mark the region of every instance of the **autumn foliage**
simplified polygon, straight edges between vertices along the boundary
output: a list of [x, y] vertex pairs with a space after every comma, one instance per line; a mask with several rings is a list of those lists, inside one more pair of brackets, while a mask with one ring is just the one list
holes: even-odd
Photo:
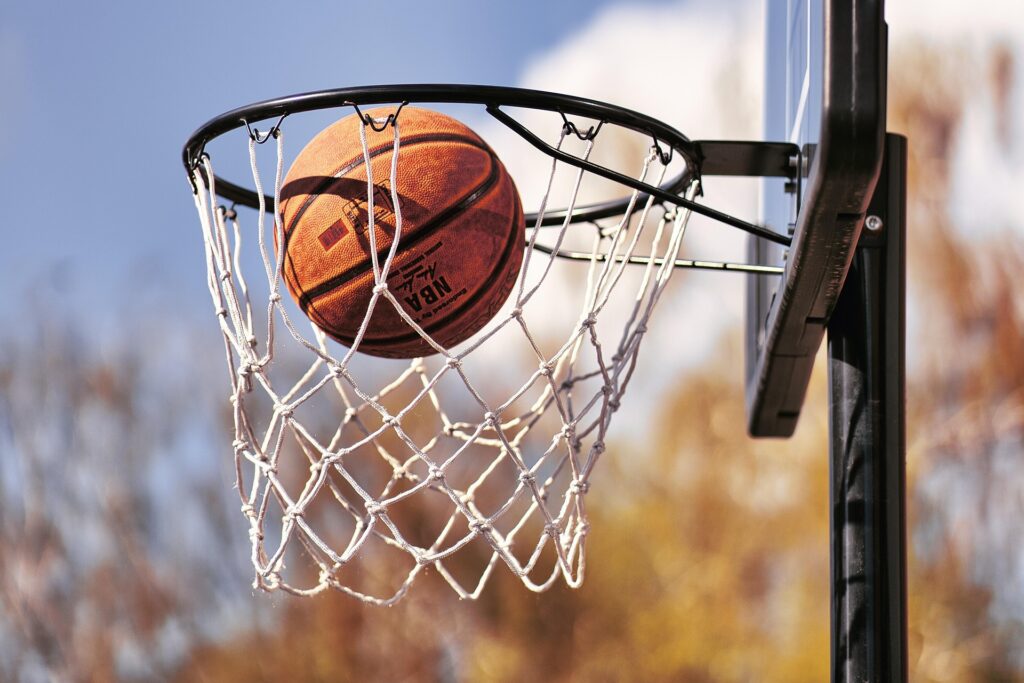
[[[76, 338], [73, 329], [42, 324], [0, 348], [0, 680], [354, 681], [823, 681], [829, 676], [829, 603], [826, 392], [823, 371], [816, 372], [797, 434], [788, 441], [753, 441], [745, 435], [738, 329], [700, 370], [681, 377], [661, 406], [647, 437], [613, 439], [590, 493], [593, 518], [586, 583], [576, 592], [561, 586], [537, 596], [500, 571], [478, 602], [460, 602], [435, 574], [426, 576], [396, 608], [367, 607], [336, 593], [309, 600], [250, 593], [244, 526], [232, 505], [219, 374], [193, 367], [201, 398], [129, 348], [99, 349]], [[1024, 264], [1024, 231], [1019, 217], [982, 237], [960, 230], [950, 211], [954, 133], [962, 117], [963, 84], [975, 75], [956, 56], [915, 45], [893, 55], [889, 127], [910, 137], [909, 237], [911, 304], [909, 393], [910, 635], [912, 681], [1022, 681], [1020, 564], [1011, 550], [1021, 539], [1024, 421], [1024, 311], [1019, 294]], [[1017, 65], [1007, 51], [993, 48], [980, 68], [998, 89]]]

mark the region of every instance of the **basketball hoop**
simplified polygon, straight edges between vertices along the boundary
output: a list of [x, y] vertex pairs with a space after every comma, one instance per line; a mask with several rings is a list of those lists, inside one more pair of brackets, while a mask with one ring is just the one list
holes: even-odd
[[[613, 105], [552, 93], [482, 86], [426, 85], [352, 88], [297, 95], [240, 108], [211, 120], [190, 137], [183, 154], [201, 223], [210, 293], [224, 342], [230, 378], [237, 485], [249, 530], [255, 587], [312, 596], [331, 587], [373, 604], [392, 605], [431, 567], [463, 598], [477, 598], [500, 561], [531, 590], [544, 591], [560, 580], [575, 588], [583, 582], [588, 521], [586, 504], [591, 474], [605, 450], [608, 430], [632, 376], [651, 316], [677, 266], [777, 275], [782, 268], [681, 258], [680, 252], [689, 217], [696, 212], [785, 247], [790, 238], [698, 203], [702, 174], [791, 175], [793, 147], [785, 144], [694, 142], [660, 121]], [[403, 107], [410, 102], [476, 104], [546, 158], [546, 187], [536, 210], [527, 214], [523, 266], [508, 303], [479, 333], [449, 349], [406, 320], [438, 353], [404, 362], [371, 358], [335, 344], [314, 324], [305, 333], [281, 296], [282, 254], [272, 255], [272, 231], [281, 231], [281, 188], [287, 122], [300, 113], [333, 108], [356, 114], [376, 132], [391, 131], [394, 144], [390, 188], [396, 188]], [[239, 128], [247, 135], [253, 189], [217, 176], [208, 144]], [[624, 168], [592, 162], [593, 149], [611, 127], [647, 139], [647, 150]], [[623, 196], [593, 203], [578, 203], [581, 187], [597, 177], [616, 184]], [[554, 125], [541, 132], [508, 111], [546, 112]], [[268, 185], [260, 171], [261, 149], [274, 149], [275, 177]], [[397, 305], [380, 275], [389, 268], [390, 257], [377, 268], [375, 293]], [[556, 209], [556, 174], [571, 172], [568, 192]], [[370, 105], [393, 105], [392, 114], [374, 119], [363, 112]], [[245, 228], [239, 207], [255, 208], [255, 227]], [[245, 268], [262, 262], [263, 278], [245, 277]]]

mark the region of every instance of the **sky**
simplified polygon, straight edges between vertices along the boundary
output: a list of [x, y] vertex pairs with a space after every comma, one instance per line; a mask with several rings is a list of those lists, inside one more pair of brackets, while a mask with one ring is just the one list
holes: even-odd
[[[315, 89], [376, 83], [455, 82], [515, 85], [531, 62], [607, 8], [609, 0], [561, 0], [557, 2], [481, 2], [473, 0], [311, 3], [205, 2], [142, 3], [105, 1], [85, 3], [2, 3], [0, 14], [0, 193], [3, 199], [5, 247], [0, 253], [6, 295], [0, 298], [0, 324], [10, 330], [31, 306], [60, 304], [87, 329], [104, 329], [145, 300], [182, 310], [206, 309], [201, 250], [196, 218], [179, 152], [192, 129], [219, 113], [250, 102]], [[644, 7], [664, 5], [658, 0], [646, 0]]]
[[[757, 0], [644, 0], [484, 2], [473, 1], [300, 4], [202, 2], [140, 3], [107, 1], [86, 4], [4, 3], [0, 8], [0, 192], [5, 211], [0, 266], [6, 295], [0, 298], [0, 330], [16, 335], [32, 309], [72, 320], [82, 335], [119, 335], [126, 316], [194, 316], [208, 324], [209, 308], [196, 215], [180, 157], [182, 145], [192, 131], [209, 118], [243, 104], [309, 90], [374, 83], [455, 82], [515, 85], [566, 92], [622, 104], [662, 119], [693, 138], [760, 138], [762, 3]], [[956, 2], [890, 1], [887, 8], [892, 56], [919, 40], [942, 41], [950, 46], [951, 63], [978, 70], [978, 89], [957, 132], [957, 192], [949, 199], [958, 224], [973, 234], [1002, 229], [1015, 207], [1024, 172], [1024, 116], [1010, 116], [1010, 142], [993, 133], [994, 96], [981, 55], [996, 40], [1024, 55], [1024, 14], [1017, 0], [986, 0], [981, 12]], [[742, 315], [743, 279], [707, 274], [693, 278], [703, 295], [682, 297], [680, 317], [696, 316], [718, 330], [735, 326]], [[756, 215], [756, 187], [706, 187], [706, 202], [746, 218]], [[701, 245], [698, 257], [719, 257], [717, 240], [739, 237], [730, 231], [702, 230], [698, 219], [689, 239]], [[1024, 87], [1012, 88], [1010, 112], [1024, 111]], [[713, 332], [692, 340], [710, 349], [720, 341]], [[652, 335], [647, 344], [675, 344], [670, 335]], [[505, 159], [514, 173], [519, 159]]]

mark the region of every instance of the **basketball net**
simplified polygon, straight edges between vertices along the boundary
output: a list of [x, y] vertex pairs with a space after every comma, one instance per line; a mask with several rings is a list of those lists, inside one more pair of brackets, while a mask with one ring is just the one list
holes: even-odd
[[[337, 345], [282, 302], [282, 250], [274, 256], [272, 229], [282, 245], [280, 204], [285, 135], [250, 134], [249, 150], [253, 179], [260, 201], [254, 246], [234, 210], [218, 204], [212, 160], [205, 153], [193, 175], [205, 249], [209, 289], [223, 337], [230, 378], [236, 483], [249, 532], [255, 588], [311, 596], [333, 587], [368, 603], [390, 605], [402, 598], [418, 577], [436, 572], [461, 598], [477, 598], [500, 562], [533, 591], [545, 591], [560, 579], [573, 588], [583, 583], [588, 522], [586, 501], [592, 472], [605, 450], [609, 425], [630, 380], [651, 313], [671, 277], [690, 212], [663, 206], [634, 191], [624, 216], [603, 225], [570, 223], [585, 172], [552, 159], [536, 225], [528, 226], [522, 271], [505, 307], [479, 334], [449, 350], [430, 338], [405, 310], [387, 279], [402, 235], [401, 205], [396, 194], [401, 122], [394, 120], [390, 182], [396, 225], [390, 253], [379, 262], [374, 225], [374, 180], [363, 126], [361, 134], [367, 179], [370, 252], [375, 285], [363, 322], [351, 349]], [[405, 361], [382, 360], [357, 353], [373, 309], [392, 305], [405, 322], [436, 350], [436, 355]], [[566, 219], [560, 226], [541, 228], [558, 167], [573, 174]], [[257, 149], [272, 136], [276, 143], [273, 220], [268, 222]], [[660, 183], [667, 167], [654, 149], [640, 162], [639, 181]], [[588, 259], [572, 263], [543, 251], [563, 249], [584, 238]], [[262, 261], [263, 276], [243, 276], [243, 265]], [[647, 257], [645, 266], [626, 265], [629, 257]], [[587, 158], [595, 142], [590, 138], [579, 157]], [[571, 129], [567, 124], [557, 145], [561, 150]], [[692, 199], [698, 190], [695, 180], [685, 195]], [[564, 324], [555, 338], [552, 317]], [[559, 268], [571, 269], [562, 280], [554, 276]]]

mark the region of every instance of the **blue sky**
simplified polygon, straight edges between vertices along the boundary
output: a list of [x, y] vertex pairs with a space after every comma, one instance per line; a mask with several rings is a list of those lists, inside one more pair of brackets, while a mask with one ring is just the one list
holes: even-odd
[[0, 298], [0, 324], [9, 329], [30, 305], [61, 300], [77, 321], [105, 327], [147, 294], [174, 308], [207, 312], [197, 220], [179, 159], [181, 146], [192, 130], [213, 115], [252, 101], [320, 88], [387, 82], [472, 82], [513, 85], [532, 59], [560, 42], [614, 1], [606, 0], [487, 2], [470, 0], [321, 3], [187, 2], [4, 3], [0, 13], [0, 192], [3, 198], [5, 247], [0, 253], [6, 296]]

